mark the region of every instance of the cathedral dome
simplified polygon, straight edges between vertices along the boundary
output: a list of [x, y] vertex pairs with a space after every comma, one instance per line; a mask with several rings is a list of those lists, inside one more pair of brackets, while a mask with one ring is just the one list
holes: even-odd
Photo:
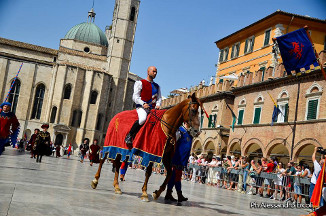
[[95, 44], [104, 46], [108, 47], [108, 42], [106, 37], [103, 31], [97, 26], [93, 23], [89, 22], [83, 22], [85, 23], [78, 24], [71, 28], [65, 36], [64, 39], [70, 39], [82, 41]]

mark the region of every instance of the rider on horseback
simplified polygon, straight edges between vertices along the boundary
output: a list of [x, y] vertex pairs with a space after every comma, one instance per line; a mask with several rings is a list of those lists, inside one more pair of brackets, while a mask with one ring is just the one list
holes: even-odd
[[133, 100], [136, 104], [136, 108], [138, 116], [138, 120], [134, 123], [129, 132], [126, 136], [125, 141], [129, 149], [133, 149], [133, 141], [136, 135], [144, 123], [146, 122], [147, 116], [151, 109], [156, 108], [154, 109], [159, 109], [162, 101], [161, 97], [161, 93], [159, 85], [153, 81], [157, 74], [157, 68], [153, 66], [149, 66], [147, 70], [147, 79], [140, 80], [135, 82], [134, 87]]

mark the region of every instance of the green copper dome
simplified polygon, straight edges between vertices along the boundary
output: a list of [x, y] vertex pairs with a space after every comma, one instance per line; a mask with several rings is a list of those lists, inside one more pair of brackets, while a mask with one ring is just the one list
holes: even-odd
[[106, 37], [102, 30], [97, 26], [93, 23], [89, 22], [90, 23], [83, 22], [85, 23], [78, 24], [71, 28], [65, 36], [64, 39], [72, 39], [87, 42], [96, 44], [104, 46], [108, 46], [108, 42]]

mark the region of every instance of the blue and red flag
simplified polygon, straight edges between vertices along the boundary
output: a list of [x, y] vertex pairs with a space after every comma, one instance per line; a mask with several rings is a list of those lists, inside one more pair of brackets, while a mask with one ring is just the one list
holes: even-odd
[[319, 64], [315, 55], [313, 46], [309, 38], [305, 29], [303, 28], [297, 30], [281, 36], [276, 38], [281, 54], [283, 61], [284, 66], [286, 71], [289, 73], [294, 70], [299, 73], [301, 68], [305, 68], [306, 70], [310, 70], [310, 65], [313, 64], [316, 68]]

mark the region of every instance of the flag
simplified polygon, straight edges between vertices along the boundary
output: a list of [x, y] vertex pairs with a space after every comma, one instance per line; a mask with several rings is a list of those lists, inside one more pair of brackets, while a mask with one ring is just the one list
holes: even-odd
[[310, 68], [311, 63], [316, 67], [319, 65], [316, 57], [314, 51], [312, 44], [309, 38], [305, 29], [303, 28], [297, 30], [281, 36], [276, 38], [281, 54], [283, 61], [284, 67], [288, 74], [294, 70], [298, 73], [302, 67], [307, 70], [311, 69]]
[[312, 203], [314, 208], [319, 207], [320, 205], [320, 201], [321, 199], [323, 186], [325, 182], [325, 165], [326, 163], [324, 163], [322, 169], [318, 175], [318, 177], [316, 182], [315, 187], [312, 194], [310, 202]]
[[231, 112], [233, 118], [231, 127], [233, 132], [234, 132], [234, 126], [236, 122], [237, 117], [236, 116], [232, 109], [231, 109], [227, 103], [226, 104], [227, 106]]
[[282, 113], [280, 109], [278, 108], [277, 104], [270, 94], [268, 93], [270, 92], [267, 92], [273, 102], [274, 106], [272, 117], [271, 127], [272, 125], [273, 127], [273, 123], [277, 121], [278, 115], [280, 113]]
[[276, 106], [274, 104], [274, 111], [273, 109], [272, 119], [271, 126], [273, 126], [273, 123], [276, 122], [277, 122], [278, 114], [281, 113], [280, 109]]

